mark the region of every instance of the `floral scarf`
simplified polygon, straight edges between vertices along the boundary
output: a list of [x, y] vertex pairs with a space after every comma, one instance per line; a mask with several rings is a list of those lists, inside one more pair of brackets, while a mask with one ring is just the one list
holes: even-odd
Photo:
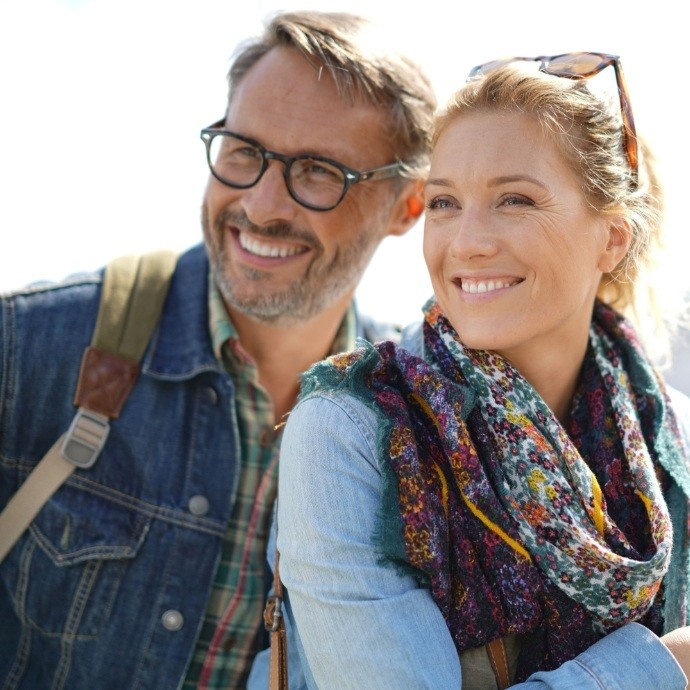
[[413, 575], [423, 586], [428, 586], [445, 619], [459, 653], [511, 633], [522, 636], [517, 681], [537, 670], [553, 669], [581, 652], [610, 630], [634, 619], [660, 634], [663, 623], [663, 578], [670, 564], [672, 526], [660, 484], [669, 480], [657, 461], [660, 453], [677, 455], [673, 463], [684, 462], [684, 448], [662, 384], [648, 362], [629, 324], [613, 310], [597, 302], [591, 327], [589, 347], [581, 373], [568, 430], [564, 429], [534, 389], [508, 362], [493, 352], [466, 349], [434, 300], [425, 307], [424, 339], [425, 361], [386, 341], [332, 358], [311, 369], [303, 382], [303, 395], [321, 386], [345, 386], [379, 412], [383, 491], [376, 542], [381, 546], [381, 562]]

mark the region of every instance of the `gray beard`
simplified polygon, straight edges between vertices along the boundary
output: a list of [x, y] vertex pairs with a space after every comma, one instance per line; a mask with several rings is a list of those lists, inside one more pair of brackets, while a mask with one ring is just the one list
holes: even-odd
[[[318, 252], [302, 279], [281, 290], [270, 290], [270, 273], [254, 268], [243, 268], [244, 279], [259, 285], [265, 281], [266, 290], [243, 297], [237, 293], [230, 278], [224, 272], [226, 248], [212, 246], [211, 239], [223, 238], [223, 228], [229, 217], [237, 227], [250, 228], [251, 224], [243, 214], [222, 214], [216, 221], [213, 238], [211, 238], [205, 207], [202, 216], [209, 258], [219, 291], [228, 306], [261, 323], [276, 326], [288, 326], [306, 322], [316, 317], [346, 293], [353, 291], [361, 278], [378, 243], [378, 237], [369, 228], [357, 234], [345, 249], [341, 246], [328, 264], [315, 267], [319, 258]], [[318, 250], [322, 247], [313, 234], [282, 226], [256, 229], [257, 233], [265, 237], [298, 237]]]

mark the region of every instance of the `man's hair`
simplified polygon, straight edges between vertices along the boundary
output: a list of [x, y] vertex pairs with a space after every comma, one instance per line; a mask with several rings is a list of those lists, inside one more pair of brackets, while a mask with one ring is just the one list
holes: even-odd
[[323, 68], [330, 73], [344, 102], [352, 103], [359, 99], [387, 110], [390, 122], [390, 139], [396, 159], [406, 164], [406, 176], [419, 179], [426, 173], [430, 146], [430, 133], [436, 102], [431, 82], [421, 68], [410, 59], [387, 46], [386, 36], [366, 19], [349, 13], [329, 13], [312, 11], [279, 12], [270, 18], [262, 35], [239, 45], [228, 74], [229, 90], [228, 102], [232, 101], [236, 88], [250, 69], [273, 48], [286, 47], [299, 51], [317, 70]]

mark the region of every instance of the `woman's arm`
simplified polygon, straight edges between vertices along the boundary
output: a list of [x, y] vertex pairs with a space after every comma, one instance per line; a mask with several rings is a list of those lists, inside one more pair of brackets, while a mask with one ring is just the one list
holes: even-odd
[[[381, 564], [372, 537], [375, 531], [381, 479], [376, 450], [376, 414], [347, 395], [315, 396], [300, 403], [290, 415], [281, 447], [277, 536], [281, 576], [289, 595], [288, 622], [294, 629], [290, 644], [298, 649], [309, 688], [397, 688], [461, 688], [461, 676], [458, 656], [445, 623], [428, 590], [417, 586], [415, 580]], [[608, 636], [574, 660], [553, 672], [536, 674], [527, 682], [513, 687], [528, 690], [562, 688], [640, 690], [645, 687], [685, 688], [683, 673], [659, 639], [642, 626], [632, 624]], [[653, 685], [641, 684], [652, 677]]]
[[314, 397], [300, 403], [290, 415], [281, 446], [277, 539], [282, 580], [288, 591], [291, 608], [308, 664], [318, 688], [367, 688], [461, 687], [458, 657], [443, 618], [427, 590], [419, 588], [412, 579], [378, 563], [378, 552], [372, 541], [379, 504], [380, 475], [375, 450], [376, 419], [371, 411], [345, 395], [334, 398]]

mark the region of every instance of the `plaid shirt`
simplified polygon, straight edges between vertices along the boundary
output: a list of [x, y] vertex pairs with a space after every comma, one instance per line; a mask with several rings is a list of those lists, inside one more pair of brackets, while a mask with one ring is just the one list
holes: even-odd
[[[281, 431], [276, 431], [272, 401], [259, 382], [257, 367], [242, 347], [213, 280], [209, 278], [209, 307], [211, 336], [215, 352], [235, 383], [236, 408], [241, 448], [241, 460], [234, 509], [223, 542], [221, 558], [198, 642], [183, 686], [185, 690], [196, 688], [223, 689], [244, 687], [254, 656], [261, 648], [264, 636], [262, 616], [268, 584], [267, 579], [266, 551], [272, 508], [276, 493], [279, 437]], [[354, 310], [351, 306], [331, 348], [333, 353], [354, 348], [356, 327]]]

